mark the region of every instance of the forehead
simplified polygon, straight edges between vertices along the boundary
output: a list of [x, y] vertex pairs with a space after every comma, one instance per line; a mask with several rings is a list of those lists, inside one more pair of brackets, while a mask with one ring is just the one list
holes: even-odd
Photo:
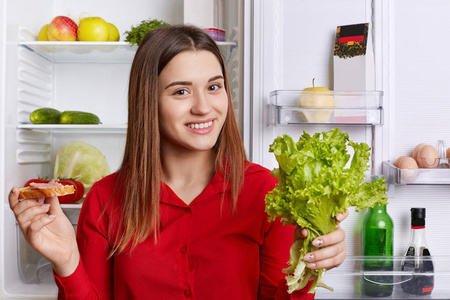
[[161, 79], [166, 79], [167, 75], [179, 77], [184, 76], [204, 74], [208, 76], [213, 74], [213, 76], [218, 75], [222, 73], [222, 68], [218, 59], [212, 52], [205, 50], [188, 50], [180, 53], [173, 57], [171, 61], [164, 67], [160, 74]]

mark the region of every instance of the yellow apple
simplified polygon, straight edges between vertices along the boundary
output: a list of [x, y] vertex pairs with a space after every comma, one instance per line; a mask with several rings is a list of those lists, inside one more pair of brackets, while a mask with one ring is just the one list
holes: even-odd
[[313, 80], [313, 87], [309, 87], [304, 89], [304, 93], [301, 94], [298, 99], [298, 106], [302, 108], [314, 109], [316, 108], [319, 110], [305, 111], [301, 111], [301, 115], [306, 122], [319, 123], [323, 123], [328, 122], [332, 113], [332, 110], [325, 110], [322, 108], [330, 108], [334, 107], [334, 98], [332, 94], [327, 87], [315, 87], [314, 84], [315, 77]]
[[44, 25], [40, 30], [38, 36], [38, 41], [49, 41], [47, 33], [48, 29], [48, 24]]
[[78, 27], [78, 41], [108, 41], [110, 33], [110, 29], [109, 28], [108, 23], [99, 17], [87, 17], [80, 20], [80, 23]]
[[109, 27], [110, 33], [108, 41], [119, 41], [120, 39], [120, 34], [117, 28], [114, 24], [110, 23], [107, 23]]

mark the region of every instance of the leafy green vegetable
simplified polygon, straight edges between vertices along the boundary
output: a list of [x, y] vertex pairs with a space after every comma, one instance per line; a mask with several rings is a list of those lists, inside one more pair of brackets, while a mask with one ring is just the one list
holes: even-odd
[[[318, 249], [310, 244], [316, 237], [327, 234], [335, 230], [338, 223], [335, 218], [336, 214], [346, 212], [348, 207], [356, 206], [356, 211], [363, 208], [372, 207], [377, 204], [386, 205], [387, 201], [385, 182], [384, 178], [371, 182], [363, 182], [365, 178], [365, 173], [369, 168], [370, 148], [367, 144], [350, 141], [347, 133], [342, 133], [339, 129], [335, 128], [327, 132], [316, 133], [312, 136], [304, 132], [296, 144], [288, 134], [276, 138], [269, 151], [274, 153], [279, 165], [271, 172], [279, 181], [276, 187], [266, 195], [266, 211], [271, 222], [279, 216], [284, 224], [297, 225], [308, 229], [308, 237], [303, 240], [297, 240], [292, 246], [290, 252], [289, 267], [285, 270], [289, 293], [304, 288], [313, 275], [315, 279], [308, 293], [314, 293], [318, 286], [333, 290], [323, 283], [325, 269], [315, 270], [306, 268], [306, 262], [302, 260], [306, 253]], [[353, 148], [354, 152], [350, 166], [345, 168], [351, 157], [347, 150], [347, 145]]]
[[55, 157], [54, 170], [54, 178], [71, 178], [80, 182], [83, 183], [86, 192], [90, 189], [95, 182], [110, 174], [110, 169], [108, 164], [106, 158], [100, 150], [90, 144], [80, 141], [72, 141], [62, 145], [58, 150]]
[[131, 43], [132, 47], [135, 44], [141, 45], [140, 44], [145, 35], [152, 30], [161, 27], [167, 27], [171, 25], [161, 20], [154, 19], [150, 19], [148, 20], [143, 20], [138, 27], [131, 26], [131, 30], [125, 32], [126, 36], [125, 41]]

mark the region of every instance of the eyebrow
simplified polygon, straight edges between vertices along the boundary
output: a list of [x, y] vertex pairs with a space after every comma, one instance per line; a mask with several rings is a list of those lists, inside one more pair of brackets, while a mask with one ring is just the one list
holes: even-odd
[[[190, 81], [176, 81], [167, 85], [165, 88], [166, 89], [172, 86], [181, 85], [192, 85], [192, 82]], [[224, 79], [225, 78], [221, 75], [217, 75], [209, 79], [208, 82], [209, 82], [220, 79]]]

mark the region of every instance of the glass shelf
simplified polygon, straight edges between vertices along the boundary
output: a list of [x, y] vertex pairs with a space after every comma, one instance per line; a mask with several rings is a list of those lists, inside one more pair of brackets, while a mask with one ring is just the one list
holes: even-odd
[[271, 125], [306, 124], [331, 124], [354, 125], [383, 125], [383, 111], [382, 100], [383, 92], [379, 91], [312, 91], [290, 90], [275, 90], [270, 93], [269, 123]]
[[[418, 277], [433, 277], [434, 283], [434, 287], [430, 295], [426, 296], [420, 296], [421, 299], [447, 299], [450, 294], [450, 287], [447, 282], [450, 282], [450, 256], [412, 257], [396, 256], [392, 257], [348, 256], [342, 265], [337, 268], [327, 271], [323, 282], [331, 287], [335, 290], [332, 292], [322, 288], [318, 288], [315, 299], [418, 299], [418, 295], [412, 295], [404, 292], [402, 286], [413, 284], [416, 282]], [[392, 296], [381, 298], [365, 296], [361, 292], [361, 280], [366, 280], [372, 282], [381, 287], [384, 285], [393, 285], [393, 290]], [[419, 268], [408, 271], [402, 270], [402, 264], [407, 261], [416, 263], [419, 265], [431, 260], [435, 271], [432, 273], [423, 272]], [[382, 266], [378, 269], [386, 269], [387, 264], [391, 266], [389, 271], [375, 271], [378, 266]], [[364, 269], [364, 266], [372, 266], [371, 270]], [[386, 277], [390, 277], [388, 281]]]
[[63, 133], [67, 132], [71, 133], [78, 132], [101, 133], [126, 133], [127, 129], [127, 125], [107, 125], [103, 124], [95, 125], [77, 125], [75, 124], [71, 125], [49, 124], [20, 124], [16, 127], [19, 129], [23, 129], [43, 131], [52, 132]]
[[[383, 164], [383, 174], [388, 184], [407, 185], [450, 185], [450, 168], [434, 168], [402, 169], [395, 167], [392, 162], [386, 160]], [[440, 158], [441, 164], [450, 164], [450, 158]]]
[[[131, 44], [127, 42], [78, 42], [80, 41], [72, 42], [38, 41], [20, 41], [19, 45], [37, 53], [51, 62], [62, 63], [131, 63], [133, 59], [138, 46], [136, 45], [131, 46]], [[237, 44], [233, 42], [217, 42], [217, 45], [222, 46], [234, 46]]]

